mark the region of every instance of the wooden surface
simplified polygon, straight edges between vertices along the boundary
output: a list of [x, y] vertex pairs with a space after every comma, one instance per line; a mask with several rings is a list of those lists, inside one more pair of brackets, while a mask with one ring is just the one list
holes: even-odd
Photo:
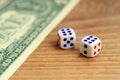
[[[120, 0], [81, 0], [81, 4], [80, 2], [67, 17], [53, 30], [42, 43], [24, 63], [15, 73], [10, 79], [11, 80], [120, 80]], [[94, 58], [87, 58], [81, 55], [79, 51], [79, 43], [81, 39], [85, 36], [91, 34], [99, 37], [102, 41], [103, 45], [101, 53], [96, 57]], [[56, 38], [57, 38], [56, 34], [58, 30], [63, 27], [70, 27], [74, 29], [77, 35], [77, 43], [74, 49], [64, 50], [60, 49], [56, 44]]]

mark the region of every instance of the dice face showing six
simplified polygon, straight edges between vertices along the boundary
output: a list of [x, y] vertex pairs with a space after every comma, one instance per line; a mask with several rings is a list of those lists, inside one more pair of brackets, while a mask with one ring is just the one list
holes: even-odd
[[76, 40], [76, 36], [74, 30], [71, 28], [63, 28], [59, 30], [58, 33], [58, 38], [59, 36], [58, 40], [59, 46], [64, 49], [74, 48], [73, 47], [75, 46]]
[[84, 37], [80, 43], [79, 49], [80, 47], [80, 52], [85, 56], [90, 57], [94, 57], [98, 55], [101, 50], [101, 45], [102, 47], [101, 42], [101, 40], [97, 37], [91, 35]]
[[[98, 55], [100, 53], [102, 45], [101, 41], [98, 37], [90, 35], [85, 37], [84, 37], [80, 43], [80, 47], [79, 45], [80, 51], [84, 56], [89, 57], [94, 57]], [[58, 43], [60, 47], [60, 48], [65, 49], [69, 49], [74, 47], [76, 42], [76, 35], [73, 29], [71, 28], [63, 28], [59, 30], [58, 33]]]

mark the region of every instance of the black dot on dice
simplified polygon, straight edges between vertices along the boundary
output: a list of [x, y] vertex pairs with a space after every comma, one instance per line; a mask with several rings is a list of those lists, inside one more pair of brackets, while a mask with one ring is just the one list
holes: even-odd
[[64, 31], [64, 29], [61, 29], [61, 31]]
[[87, 38], [87, 40], [90, 40], [90, 38]]
[[70, 33], [71, 33], [71, 31], [67, 31]]
[[69, 33], [69, 35], [72, 35], [72, 33]]
[[86, 42], [87, 42], [87, 40], [83, 40]]
[[64, 38], [64, 42], [65, 41], [68, 39]]
[[87, 45], [85, 43], [84, 48], [87, 48]]
[[87, 51], [84, 51], [84, 54], [87, 54]]
[[68, 27], [67, 30], [70, 30]]
[[70, 40], [73, 40], [75, 38], [71, 37]]
[[96, 40], [91, 40], [93, 42]]
[[96, 40], [97, 40], [97, 38], [93, 38]]
[[64, 33], [65, 35], [65, 32], [61, 32]]
[[71, 43], [69, 42], [71, 41], [67, 41], [67, 44]]
[[70, 45], [71, 47], [75, 45], [73, 44], [72, 42]]
[[68, 34], [63, 34], [65, 36]]
[[90, 42], [92, 41], [88, 42], [90, 44], [93, 42]]
[[93, 36], [88, 36], [91, 38], [93, 38]]
[[67, 47], [66, 43], [65, 45], [64, 43], [63, 47]]

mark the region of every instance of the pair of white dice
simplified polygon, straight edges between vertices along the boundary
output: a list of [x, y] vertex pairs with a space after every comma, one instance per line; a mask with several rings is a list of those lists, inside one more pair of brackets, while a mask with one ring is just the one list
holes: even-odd
[[[94, 57], [98, 55], [100, 53], [101, 49], [101, 40], [97, 37], [91, 35], [84, 37], [80, 43], [79, 49], [80, 47], [80, 52], [85, 56], [90, 57]], [[69, 49], [74, 47], [76, 42], [76, 36], [75, 31], [71, 28], [63, 28], [59, 30], [58, 33], [58, 38], [59, 36], [58, 41], [59, 46], [63, 49]]]

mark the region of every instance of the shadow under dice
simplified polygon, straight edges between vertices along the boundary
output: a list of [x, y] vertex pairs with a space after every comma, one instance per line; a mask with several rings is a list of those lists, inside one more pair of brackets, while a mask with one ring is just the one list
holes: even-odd
[[101, 49], [101, 40], [97, 37], [90, 35], [91, 36], [87, 36], [83, 38], [80, 44], [80, 52], [85, 56], [90, 57], [94, 57], [98, 55], [100, 53]]
[[74, 30], [71, 28], [63, 28], [59, 30], [58, 33], [58, 38], [59, 36], [58, 41], [60, 48], [65, 49], [69, 49], [74, 47], [76, 42], [76, 36]]

